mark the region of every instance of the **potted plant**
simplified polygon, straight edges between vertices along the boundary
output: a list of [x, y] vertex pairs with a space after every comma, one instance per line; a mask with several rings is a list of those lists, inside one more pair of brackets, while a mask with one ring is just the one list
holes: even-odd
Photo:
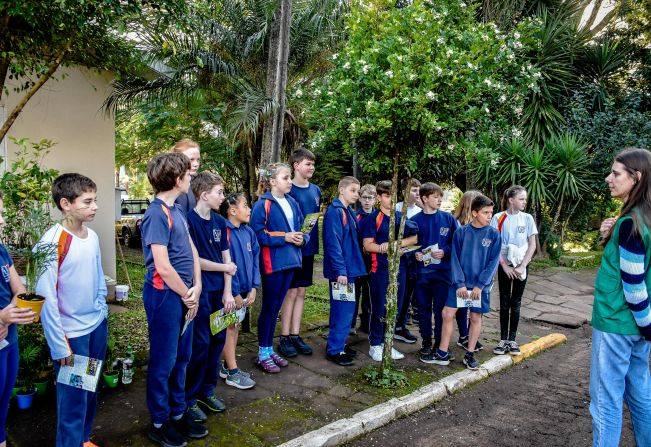
[[116, 352], [115, 345], [115, 338], [111, 335], [109, 335], [107, 341], [107, 347], [105, 363], [105, 369], [103, 373], [103, 379], [105, 383], [109, 388], [113, 388], [117, 387], [118, 383], [119, 375], [119, 370], [115, 368], [117, 364]]
[[[42, 396], [46, 394], [52, 371], [52, 362], [49, 354], [49, 350], [44, 335], [43, 330], [40, 324], [32, 324], [30, 325], [22, 325], [18, 327], [20, 345], [21, 345], [20, 371], [19, 382], [33, 385], [36, 389], [36, 396]], [[27, 346], [27, 352], [25, 352], [23, 359], [23, 346]], [[29, 367], [29, 371], [24, 370]]]
[[18, 408], [23, 410], [31, 408], [33, 404], [33, 400], [36, 393], [35, 381], [37, 380], [37, 372], [36, 363], [41, 349], [35, 344], [22, 342], [20, 352], [19, 383], [21, 387], [17, 392], [16, 396]]
[[40, 277], [54, 261], [56, 263], [58, 246], [54, 243], [39, 243], [32, 249], [21, 249], [21, 253], [25, 262], [25, 284], [26, 292], [17, 296], [17, 307], [22, 308], [30, 308], [36, 313], [35, 318], [35, 322], [39, 322], [41, 308], [46, 299], [35, 292], [37, 282]]

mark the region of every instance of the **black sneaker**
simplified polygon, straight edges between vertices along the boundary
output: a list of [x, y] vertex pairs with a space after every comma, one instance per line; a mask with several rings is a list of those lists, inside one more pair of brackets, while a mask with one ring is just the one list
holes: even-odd
[[[461, 347], [468, 352], [468, 348], [469, 338], [468, 336], [464, 337], [459, 337], [457, 343], [457, 345]], [[484, 346], [479, 342], [481, 341], [477, 340], [474, 351], [475, 353], [479, 352], [484, 349]]]
[[172, 420], [172, 423], [178, 432], [187, 438], [196, 439], [200, 439], [206, 437], [208, 434], [208, 429], [204, 426], [192, 420], [192, 419], [186, 411], [180, 420]]
[[353, 365], [353, 361], [351, 357], [344, 353], [338, 353], [340, 354], [332, 355], [326, 354], [326, 358], [331, 361], [340, 366], [349, 366]]
[[345, 345], [344, 349], [344, 353], [350, 357], [353, 358], [357, 356], [358, 352], [347, 345]]
[[196, 403], [192, 406], [188, 407], [187, 412], [194, 421], [200, 423], [205, 423], [207, 420], [207, 416], [199, 407]]
[[311, 355], [313, 352], [312, 348], [308, 344], [304, 342], [300, 335], [290, 335], [289, 338], [293, 346], [295, 351], [299, 354], [306, 355]]
[[433, 351], [433, 347], [431, 341], [432, 340], [427, 340], [423, 339], [422, 345], [419, 351], [420, 356], [425, 356], [431, 354]]
[[450, 361], [450, 357], [448, 353], [444, 355], [439, 354], [439, 350], [437, 350], [428, 355], [424, 355], [419, 358], [422, 362], [429, 364], [436, 364], [440, 365], [445, 366], [449, 365]]
[[501, 355], [508, 354], [510, 351], [510, 345], [509, 341], [505, 340], [501, 340], [493, 351], [493, 353], [497, 355]]
[[508, 342], [509, 346], [509, 354], [514, 355], [520, 355], [521, 353], [519, 346], [516, 341], [510, 341]]
[[278, 352], [285, 357], [289, 358], [296, 357], [298, 354], [296, 349], [289, 336], [280, 336], [278, 348]]
[[148, 433], [148, 438], [164, 447], [184, 447], [188, 444], [185, 439], [169, 422], [165, 422], [158, 428], [152, 425]]
[[394, 335], [394, 339], [408, 344], [412, 344], [416, 343], [417, 339], [416, 337], [411, 334], [409, 330], [405, 328], [402, 328], [398, 330], [397, 329]]
[[468, 369], [473, 370], [477, 370], [479, 367], [479, 362], [475, 359], [474, 354], [470, 352], [466, 352], [464, 356], [463, 363], [467, 368]]
[[197, 402], [205, 411], [213, 413], [219, 413], [225, 411], [226, 407], [224, 403], [214, 395], [206, 396], [198, 398]]

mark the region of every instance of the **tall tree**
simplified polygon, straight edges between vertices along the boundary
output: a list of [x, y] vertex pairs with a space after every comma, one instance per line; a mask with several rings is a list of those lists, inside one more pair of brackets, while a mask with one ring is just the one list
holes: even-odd
[[[340, 53], [334, 57], [335, 69], [312, 91], [316, 101], [311, 111], [315, 123], [321, 123], [311, 139], [314, 146], [357, 156], [364, 171], [391, 175], [393, 180], [392, 197], [396, 200], [399, 169], [413, 173], [418, 166], [435, 164], [442, 159], [455, 159], [458, 171], [464, 169], [466, 152], [473, 149], [477, 135], [487, 133], [496, 138], [511, 131], [528, 90], [536, 88], [537, 71], [519, 56], [533, 43], [531, 36], [537, 25], [528, 21], [507, 35], [486, 24], [477, 24], [474, 18], [475, 9], [455, 0], [416, 0], [397, 10], [390, 1], [355, 7], [348, 22], [348, 41]], [[385, 374], [390, 370], [390, 354], [396, 313], [397, 279], [402, 228], [397, 237], [390, 231], [390, 283], [387, 300], [384, 366]], [[388, 227], [394, 229], [394, 210]]]

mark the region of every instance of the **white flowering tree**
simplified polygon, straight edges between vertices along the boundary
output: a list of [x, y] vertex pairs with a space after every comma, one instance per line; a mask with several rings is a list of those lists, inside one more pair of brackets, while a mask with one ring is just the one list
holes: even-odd
[[[506, 35], [493, 25], [476, 22], [474, 8], [458, 0], [417, 0], [402, 8], [395, 8], [392, 2], [381, 0], [370, 5], [353, 6], [347, 29], [349, 40], [341, 52], [333, 57], [334, 69], [312, 92], [316, 102], [311, 112], [318, 129], [311, 137], [312, 147], [324, 150], [334, 150], [356, 156], [365, 172], [392, 173], [394, 204], [399, 171], [420, 172], [444, 163], [463, 171], [467, 152], [476, 146], [480, 135], [498, 138], [511, 133], [519, 118], [527, 92], [536, 88], [536, 71], [521, 55], [535, 44], [531, 37], [537, 24], [526, 21]], [[397, 288], [396, 281], [400, 253], [396, 249], [402, 236], [402, 227], [396, 240], [390, 231], [389, 265], [390, 283], [387, 299], [384, 375], [391, 369], [390, 356], [395, 321]], [[395, 215], [392, 210], [390, 224], [393, 229]]]

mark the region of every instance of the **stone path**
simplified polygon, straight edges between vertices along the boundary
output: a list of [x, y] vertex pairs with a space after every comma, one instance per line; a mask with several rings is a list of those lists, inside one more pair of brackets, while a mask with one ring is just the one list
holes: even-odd
[[[593, 284], [596, 273], [595, 269], [576, 271], [567, 271], [567, 269], [554, 268], [530, 274], [523, 297], [521, 316], [530, 320], [553, 324], [570, 328], [577, 328], [591, 321], [594, 288]], [[491, 309], [499, 309], [499, 291], [496, 283], [491, 294]]]

